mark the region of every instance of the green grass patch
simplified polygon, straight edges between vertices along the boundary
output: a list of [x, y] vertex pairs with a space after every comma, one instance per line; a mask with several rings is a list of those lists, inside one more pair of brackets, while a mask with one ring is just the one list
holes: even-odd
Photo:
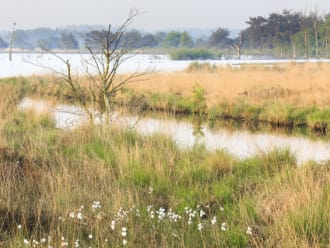
[[207, 49], [201, 48], [180, 48], [182, 49], [177, 49], [172, 51], [170, 54], [170, 58], [174, 60], [202, 60], [213, 59], [217, 57], [215, 53], [212, 51]]

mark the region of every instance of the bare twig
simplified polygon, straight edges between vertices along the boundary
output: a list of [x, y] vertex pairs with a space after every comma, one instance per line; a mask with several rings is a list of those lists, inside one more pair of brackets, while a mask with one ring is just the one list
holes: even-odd
[[[70, 61], [53, 52], [46, 48], [42, 48], [43, 51], [51, 54], [62, 62], [65, 66], [65, 73], [48, 66], [40, 66], [50, 70], [56, 74], [69, 88], [73, 96], [89, 115], [92, 120], [95, 114], [91, 109], [98, 111], [102, 117], [104, 114], [106, 122], [110, 121], [115, 94], [129, 83], [141, 81], [141, 77], [144, 73], [135, 72], [122, 79], [117, 78], [118, 70], [123, 63], [133, 56], [128, 55], [130, 49], [126, 34], [126, 30], [136, 16], [140, 14], [134, 8], [130, 13], [127, 19], [115, 31], [110, 24], [106, 30], [100, 31], [93, 31], [85, 37], [87, 50], [89, 55], [89, 59], [82, 59], [81, 64], [85, 75], [88, 79], [87, 85], [83, 85], [78, 73], [74, 78]], [[88, 68], [92, 68], [91, 72]]]

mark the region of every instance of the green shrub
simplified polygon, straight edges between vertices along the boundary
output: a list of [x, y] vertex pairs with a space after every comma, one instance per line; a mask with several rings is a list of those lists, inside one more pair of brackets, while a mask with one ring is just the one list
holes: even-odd
[[206, 93], [204, 89], [198, 84], [195, 84], [193, 90], [193, 97], [192, 95], [193, 101], [193, 110], [195, 113], [202, 114], [206, 112], [207, 110], [207, 104], [205, 95]]
[[209, 50], [201, 48], [185, 48], [183, 49], [177, 49], [170, 53], [170, 58], [174, 60], [202, 60], [213, 59], [216, 57], [214, 53]]

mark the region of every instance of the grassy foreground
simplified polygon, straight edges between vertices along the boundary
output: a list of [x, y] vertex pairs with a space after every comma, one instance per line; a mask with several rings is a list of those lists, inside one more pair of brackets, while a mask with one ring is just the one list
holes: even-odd
[[330, 164], [318, 164], [311, 162], [297, 169], [295, 157], [288, 151], [274, 151], [245, 160], [238, 160], [223, 151], [209, 152], [198, 146], [189, 151], [181, 150], [168, 138], [158, 135], [143, 137], [131, 130], [121, 130], [96, 126], [87, 126], [71, 131], [55, 129], [53, 121], [48, 114], [23, 113], [15, 110], [20, 99], [30, 90], [14, 84], [2, 84], [0, 103], [0, 247], [203, 247], [330, 247], [329, 227], [330, 217]]

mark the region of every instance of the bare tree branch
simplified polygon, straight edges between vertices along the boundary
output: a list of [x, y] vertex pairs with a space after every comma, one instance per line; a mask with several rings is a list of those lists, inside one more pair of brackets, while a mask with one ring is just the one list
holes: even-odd
[[118, 70], [122, 64], [133, 56], [129, 55], [129, 43], [127, 39], [126, 30], [133, 20], [139, 14], [137, 10], [131, 10], [127, 19], [115, 30], [109, 24], [107, 30], [99, 31], [93, 31], [85, 35], [86, 47], [89, 55], [89, 59], [82, 58], [81, 63], [85, 78], [89, 79], [83, 85], [82, 78], [77, 74], [74, 78], [70, 61], [65, 59], [59, 55], [54, 53], [48, 49], [42, 48], [43, 51], [52, 55], [61, 61], [65, 65], [66, 71], [61, 72], [51, 67], [45, 66], [41, 66], [54, 72], [69, 88], [73, 96], [89, 115], [92, 120], [96, 111], [108, 122], [113, 112], [112, 105], [113, 107], [115, 94], [130, 83], [135, 82], [142, 81], [142, 73], [135, 72], [127, 76], [123, 79], [118, 79]]

